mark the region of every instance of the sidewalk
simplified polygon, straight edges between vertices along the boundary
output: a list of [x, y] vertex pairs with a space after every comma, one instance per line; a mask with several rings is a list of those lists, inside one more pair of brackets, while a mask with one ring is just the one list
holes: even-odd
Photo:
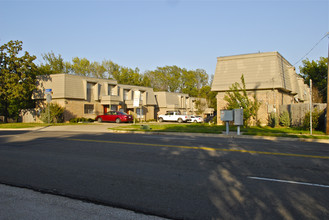
[[164, 220], [164, 218], [137, 213], [132, 211], [104, 206], [64, 197], [41, 193], [32, 190], [14, 187], [0, 184], [0, 219], [45, 220], [43, 219], [51, 220], [64, 219], [71, 220], [90, 219], [109, 220], [107, 219], [116, 220]]

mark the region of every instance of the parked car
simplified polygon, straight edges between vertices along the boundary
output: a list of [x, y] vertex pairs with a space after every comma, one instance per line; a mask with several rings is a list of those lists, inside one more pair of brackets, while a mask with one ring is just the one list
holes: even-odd
[[95, 120], [97, 120], [99, 122], [114, 122], [118, 123], [125, 122], [133, 122], [133, 116], [128, 114], [124, 112], [114, 111], [110, 111], [102, 115], [97, 116]]
[[175, 121], [180, 123], [189, 121], [190, 119], [191, 118], [187, 115], [183, 115], [179, 112], [175, 112], [169, 111], [167, 113], [163, 115], [159, 115], [158, 117], [158, 121], [160, 122], [167, 121]]
[[191, 115], [190, 118], [189, 122], [200, 123], [202, 123], [203, 122], [203, 118], [201, 116], [197, 116]]

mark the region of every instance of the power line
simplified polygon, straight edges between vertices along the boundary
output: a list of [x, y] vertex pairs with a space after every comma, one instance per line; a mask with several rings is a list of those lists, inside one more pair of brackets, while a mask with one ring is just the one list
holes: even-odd
[[329, 32], [327, 33], [313, 46], [309, 52], [308, 52], [299, 60], [292, 66], [294, 66], [307, 56], [322, 40], [327, 36], [329, 36]]

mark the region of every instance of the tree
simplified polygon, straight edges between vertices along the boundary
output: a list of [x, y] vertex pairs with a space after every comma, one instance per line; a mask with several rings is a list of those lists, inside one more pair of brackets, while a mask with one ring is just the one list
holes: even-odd
[[203, 98], [206, 98], [207, 102], [209, 108], [215, 108], [213, 109], [217, 110], [217, 100], [216, 95], [217, 97], [217, 92], [211, 91], [211, 87], [208, 85], [206, 85], [201, 88], [199, 92], [199, 96]]
[[193, 97], [199, 97], [201, 88], [209, 85], [208, 81], [208, 75], [205, 70], [201, 69], [193, 70], [186, 70], [188, 69], [178, 67], [174, 65], [174, 66], [157, 67], [157, 69], [153, 71], [147, 71], [144, 75], [144, 77], [148, 78], [151, 87], [156, 91], [181, 92], [189, 95]]
[[244, 124], [245, 126], [249, 126], [250, 122], [251, 117], [252, 118], [256, 121], [257, 112], [260, 106], [260, 101], [259, 103], [255, 96], [254, 96], [252, 101], [248, 96], [246, 89], [244, 77], [242, 74], [241, 79], [242, 86], [237, 82], [236, 82], [231, 86], [229, 91], [227, 91], [225, 97], [224, 95], [224, 100], [228, 102], [226, 108], [229, 109], [234, 109], [243, 108], [243, 114]]
[[38, 75], [38, 71], [37, 67], [33, 62], [36, 58], [35, 56], [31, 56], [27, 51], [20, 57], [18, 56], [20, 51], [22, 50], [22, 41], [9, 41], [8, 43], [1, 46], [0, 49], [0, 114], [4, 116], [4, 121], [7, 122], [9, 117], [10, 118], [18, 119], [20, 113], [22, 109], [33, 107], [34, 103], [32, 100], [32, 93], [36, 86], [36, 76]]
[[63, 59], [60, 54], [57, 56], [52, 52], [48, 52], [50, 53], [42, 54], [42, 56], [43, 60], [47, 63], [43, 64], [42, 63], [39, 67], [39, 70], [41, 74], [53, 74], [64, 73], [68, 73], [68, 63], [65, 63]]
[[310, 61], [307, 59], [302, 61], [303, 65], [303, 66], [299, 67], [301, 75], [304, 79], [305, 83], [309, 85], [310, 78], [311, 80], [312, 78], [313, 86], [313, 90], [315, 87], [318, 91], [321, 97], [320, 98], [322, 102], [326, 102], [327, 98], [327, 79], [328, 69], [327, 58], [323, 57], [319, 57], [321, 58], [317, 61]]
[[49, 103], [42, 109], [41, 113], [40, 118], [44, 123], [59, 123], [64, 122], [64, 113], [65, 109], [63, 107], [56, 103]]

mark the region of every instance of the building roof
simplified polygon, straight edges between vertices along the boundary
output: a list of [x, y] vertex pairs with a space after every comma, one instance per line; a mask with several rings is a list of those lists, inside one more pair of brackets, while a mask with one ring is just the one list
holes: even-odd
[[220, 57], [217, 58], [217, 63], [214, 78], [212, 85], [212, 91], [228, 91], [232, 84], [236, 82], [240, 83], [242, 74], [244, 75], [245, 82], [247, 90], [272, 89], [280, 89], [292, 94], [296, 94], [300, 93], [300, 82], [293, 66], [278, 52], [267, 52], [263, 53], [259, 53]]

